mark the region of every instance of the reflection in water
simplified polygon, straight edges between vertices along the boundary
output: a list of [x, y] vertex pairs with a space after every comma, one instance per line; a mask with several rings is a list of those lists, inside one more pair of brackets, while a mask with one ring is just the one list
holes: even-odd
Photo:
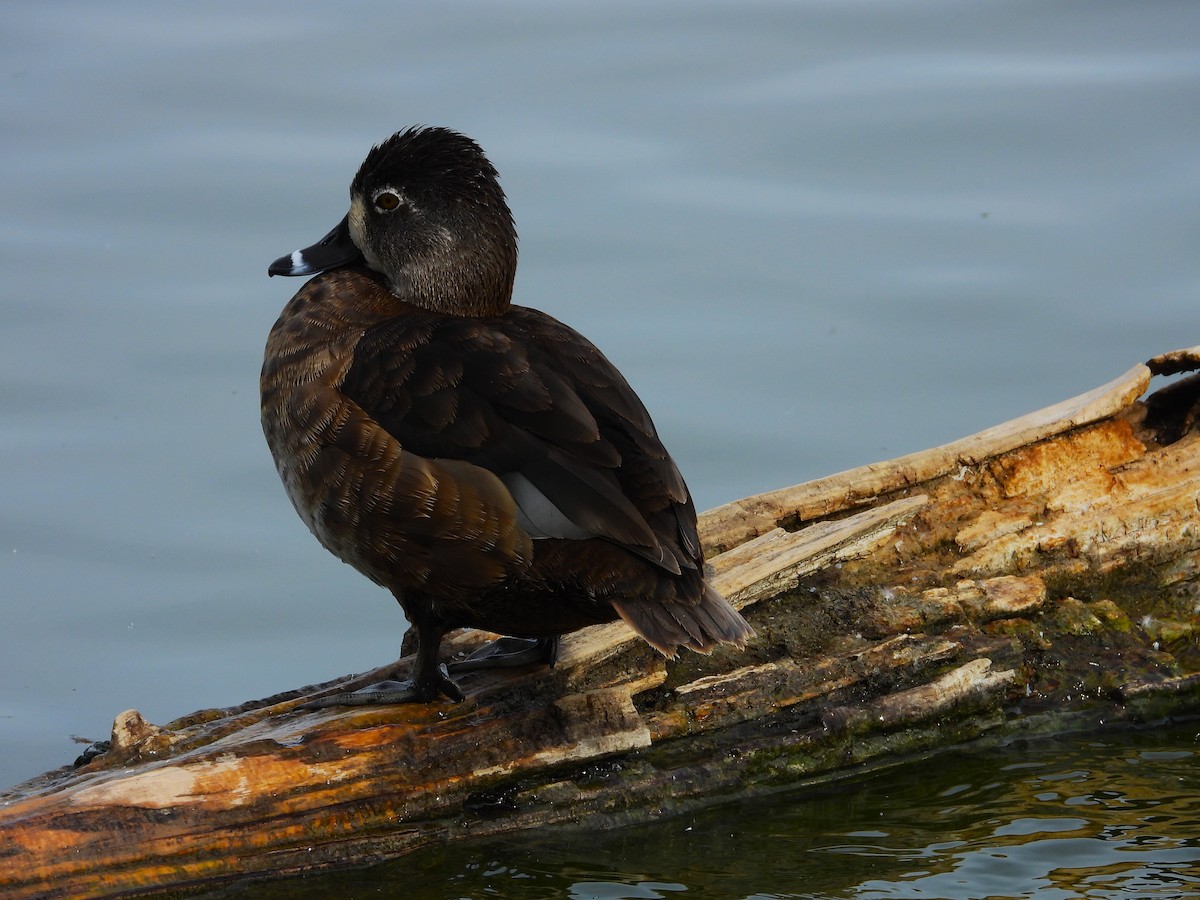
[[1176, 898], [1200, 894], [1200, 734], [1194, 724], [1152, 732], [1082, 737], [1015, 744], [1001, 749], [947, 754], [822, 788], [709, 810], [702, 814], [604, 834], [574, 833], [531, 834], [420, 853], [375, 869], [221, 892], [220, 896], [487, 898], [672, 898], [681, 896], [771, 898], [943, 898], [949, 900], [996, 898]]

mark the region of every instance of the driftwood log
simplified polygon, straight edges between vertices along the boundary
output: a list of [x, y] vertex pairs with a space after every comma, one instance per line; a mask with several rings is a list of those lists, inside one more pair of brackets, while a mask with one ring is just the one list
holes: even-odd
[[[0, 893], [9, 898], [119, 896], [376, 862], [434, 843], [556, 824], [598, 828], [653, 819], [731, 799], [794, 787], [964, 741], [1133, 723], [1200, 712], [1200, 432], [1200, 374], [1177, 378], [1144, 399], [1152, 375], [1178, 375], [1200, 369], [1200, 347], [1160, 356], [1092, 392], [945, 446], [729, 504], [701, 516], [718, 588], [741, 608], [758, 633], [750, 649], [663, 661], [619, 622], [570, 635], [555, 667], [465, 677], [466, 702], [301, 712], [294, 707], [314, 694], [353, 687], [406, 667], [406, 660], [364, 675], [225, 709], [200, 711], [158, 728], [130, 710], [117, 717], [110, 750], [77, 767], [57, 770], [0, 795]], [[458, 653], [484, 639], [464, 631], [446, 645]]]

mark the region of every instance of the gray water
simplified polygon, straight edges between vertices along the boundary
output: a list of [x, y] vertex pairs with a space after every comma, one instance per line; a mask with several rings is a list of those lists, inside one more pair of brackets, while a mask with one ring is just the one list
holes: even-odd
[[256, 382], [265, 333], [298, 283], [264, 276], [270, 260], [318, 238], [345, 212], [348, 182], [369, 146], [409, 123], [448, 124], [479, 139], [501, 172], [523, 239], [516, 300], [567, 320], [605, 349], [645, 399], [702, 508], [951, 440], [1094, 387], [1158, 352], [1199, 343], [1200, 5], [1190, 2], [1056, 4], [1039, 2], [517, 3], [4, 4], [0, 32], [0, 229], [0, 784], [9, 784], [74, 758], [72, 737], [105, 738], [115, 713], [134, 706], [153, 722], [377, 665], [395, 657], [404, 622], [392, 599], [318, 548], [284, 498], [258, 429]]

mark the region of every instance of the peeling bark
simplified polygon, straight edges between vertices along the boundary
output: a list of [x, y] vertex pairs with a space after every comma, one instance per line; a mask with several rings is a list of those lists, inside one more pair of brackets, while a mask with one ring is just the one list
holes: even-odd
[[[1127, 723], [1200, 712], [1200, 432], [1200, 376], [1188, 375], [1140, 401], [1152, 374], [1176, 375], [1200, 368], [1200, 348], [1164, 355], [1089, 393], [951, 444], [729, 504], [700, 518], [719, 590], [741, 608], [758, 633], [751, 647], [664, 662], [619, 622], [567, 636], [555, 668], [467, 676], [464, 704], [296, 711], [296, 706], [318, 693], [346, 690], [407, 668], [407, 659], [367, 674], [153, 726], [132, 710], [117, 716], [111, 749], [78, 767], [61, 769], [7, 791], [0, 812], [0, 885], [6, 897], [106, 897], [381, 861], [429, 843], [551, 825], [598, 827], [644, 820], [820, 780], [969, 740]], [[467, 652], [485, 637], [464, 631], [446, 641], [448, 652]]]

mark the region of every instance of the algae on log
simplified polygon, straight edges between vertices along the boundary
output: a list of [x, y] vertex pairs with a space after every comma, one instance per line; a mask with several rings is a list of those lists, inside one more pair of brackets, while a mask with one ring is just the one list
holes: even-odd
[[[351, 688], [407, 667], [407, 659], [367, 674], [222, 710], [205, 710], [157, 728], [130, 710], [115, 722], [112, 749], [77, 768], [57, 770], [0, 795], [0, 884], [6, 897], [104, 897], [377, 862], [432, 843], [555, 824], [591, 828], [647, 820], [728, 800], [818, 781], [973, 739], [1126, 723], [1200, 712], [1200, 508], [1200, 374], [1179, 379], [1141, 401], [1153, 374], [1173, 375], [1200, 369], [1200, 347], [1156, 358], [1097, 390], [951, 444], [730, 504], [700, 517], [718, 588], [741, 608], [758, 633], [750, 648], [663, 661], [619, 622], [565, 637], [556, 667], [464, 677], [465, 702], [302, 712], [294, 707], [317, 693]], [[446, 642], [447, 652], [465, 652], [485, 638], [463, 631]]]

